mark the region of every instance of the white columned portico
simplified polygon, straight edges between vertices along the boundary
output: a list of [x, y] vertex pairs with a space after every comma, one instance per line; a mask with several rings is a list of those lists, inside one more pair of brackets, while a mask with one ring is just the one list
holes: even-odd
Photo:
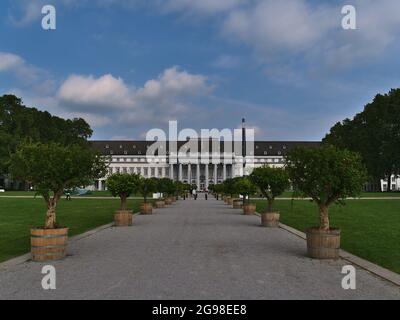
[[197, 187], [199, 191], [201, 187], [200, 182], [200, 164], [197, 164], [196, 167], [196, 177]]
[[209, 187], [209, 165], [207, 164], [205, 164], [205, 187], [207, 191]]
[[227, 178], [227, 166], [224, 162], [223, 167], [223, 180], [224, 182]]

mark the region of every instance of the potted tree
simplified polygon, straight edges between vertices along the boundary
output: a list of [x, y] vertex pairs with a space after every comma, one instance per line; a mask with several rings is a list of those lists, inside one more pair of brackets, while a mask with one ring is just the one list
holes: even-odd
[[257, 189], [250, 178], [248, 177], [242, 177], [236, 181], [236, 185], [235, 187], [238, 193], [242, 195], [243, 211], [245, 215], [252, 215], [254, 214], [256, 209], [256, 205], [251, 203], [250, 201], [250, 197], [256, 193]]
[[311, 228], [306, 231], [307, 237], [307, 241], [308, 255], [313, 258], [324, 259], [334, 259], [338, 258], [340, 246], [340, 229], [331, 228], [329, 214], [329, 207], [335, 203], [342, 203], [348, 197], [356, 197], [361, 193], [363, 185], [367, 180], [367, 173], [360, 156], [356, 153], [349, 151], [339, 149], [333, 146], [324, 146], [316, 149], [298, 148], [294, 149], [287, 154], [286, 159], [286, 165], [289, 175], [295, 189], [299, 190], [304, 195], [310, 197], [318, 205], [320, 226]]
[[233, 198], [235, 193], [234, 186], [235, 181], [231, 178], [232, 179], [228, 179], [223, 182], [223, 186], [224, 192], [226, 196], [225, 198], [225, 202], [229, 205], [232, 205], [233, 203]]
[[139, 175], [134, 174], [120, 173], [116, 173], [110, 176], [109, 176], [106, 182], [107, 187], [111, 194], [115, 197], [119, 197], [121, 201], [120, 208], [119, 210], [115, 212], [114, 217], [115, 225], [118, 227], [127, 226], [131, 226], [133, 222], [133, 214], [132, 210], [127, 210], [127, 199], [133, 192], [137, 190], [139, 179]]
[[157, 180], [157, 189], [156, 191], [161, 194], [161, 197], [155, 201], [155, 207], [158, 208], [165, 208], [166, 203], [165, 202], [166, 189], [166, 185], [170, 179], [166, 178], [162, 178]]
[[37, 193], [41, 195], [45, 201], [47, 209], [44, 225], [31, 229], [31, 247], [32, 259], [35, 261], [45, 261], [61, 259], [66, 256], [66, 245], [68, 237], [68, 228], [59, 224], [56, 217], [56, 210], [58, 202], [63, 194], [65, 189], [72, 189], [88, 185], [92, 183], [94, 179], [100, 178], [106, 175], [107, 167], [102, 158], [87, 146], [81, 145], [74, 145], [64, 146], [56, 143], [46, 144], [35, 143], [37, 144], [25, 144], [21, 145], [11, 158], [11, 172], [14, 178], [21, 179], [33, 185]]
[[152, 193], [156, 191], [157, 187], [157, 179], [153, 178], [144, 178], [142, 176], [139, 180], [137, 189], [138, 193], [142, 195], [144, 200], [142, 204], [141, 202], [140, 209], [140, 213], [143, 214], [152, 214], [152, 210], [153, 208], [152, 203], [148, 202], [148, 198]]
[[238, 186], [243, 178], [244, 177], [237, 177], [232, 179], [231, 192], [232, 201], [232, 205], [234, 209], [242, 209], [242, 201], [240, 198], [236, 198], [233, 196], [239, 196], [239, 193]]
[[263, 196], [267, 199], [267, 208], [265, 213], [261, 213], [261, 225], [265, 227], [279, 227], [280, 213], [273, 209], [273, 205], [276, 197], [282, 194], [286, 189], [290, 187], [289, 177], [287, 171], [282, 168], [275, 168], [264, 166], [265, 167], [255, 168], [250, 176], [250, 178], [253, 182], [258, 188]]

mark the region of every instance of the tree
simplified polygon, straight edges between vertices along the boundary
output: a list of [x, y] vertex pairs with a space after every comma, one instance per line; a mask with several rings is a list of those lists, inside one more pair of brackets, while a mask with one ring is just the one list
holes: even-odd
[[144, 203], [147, 203], [147, 199], [149, 195], [150, 195], [154, 192], [157, 191], [158, 182], [156, 178], [148, 178], [140, 177], [137, 189], [138, 193], [142, 195], [144, 200]]
[[172, 195], [174, 191], [173, 182], [171, 179], [167, 178], [162, 178], [157, 180], [157, 191], [163, 194], [163, 197]]
[[[358, 114], [352, 119], [346, 119], [332, 127], [329, 134], [322, 140], [326, 144], [330, 144], [356, 152], [360, 153], [368, 171], [370, 178], [377, 186], [382, 178], [390, 179], [391, 175], [400, 173], [400, 150], [398, 147], [400, 144], [400, 89], [395, 89], [384, 95], [378, 94], [374, 99], [372, 103], [367, 104], [362, 112]], [[390, 191], [390, 183], [388, 183], [388, 191]]]
[[0, 139], [1, 143], [0, 150], [0, 174], [5, 174], [9, 173], [10, 157], [21, 143], [32, 142], [48, 143], [55, 142], [63, 145], [84, 144], [88, 144], [87, 140], [92, 134], [92, 130], [85, 120], [79, 119], [66, 120], [58, 117], [53, 116], [47, 112], [40, 111], [34, 108], [29, 108], [23, 105], [22, 100], [13, 95], [5, 95], [0, 97]]
[[11, 160], [11, 170], [12, 174], [15, 178], [27, 181], [33, 185], [38, 194], [42, 195], [47, 205], [47, 211], [45, 223], [45, 228], [51, 229], [57, 227], [56, 216], [56, 209], [57, 203], [66, 189], [71, 189], [88, 185], [95, 179], [103, 177], [107, 171], [107, 166], [101, 157], [89, 148], [78, 145], [64, 146], [54, 143], [46, 144], [34, 143], [34, 144], [22, 144], [12, 156]]
[[121, 200], [121, 205], [120, 209], [123, 211], [127, 210], [127, 199], [131, 194], [137, 190], [139, 181], [139, 176], [136, 174], [119, 173], [115, 173], [109, 177], [106, 182], [108, 189], [114, 197], [119, 197]]
[[273, 212], [273, 205], [275, 198], [283, 193], [286, 189], [290, 187], [289, 177], [287, 171], [281, 168], [274, 168], [265, 166], [258, 168], [254, 169], [252, 173], [249, 177], [252, 182], [257, 186], [262, 194], [268, 200], [267, 212]]
[[256, 193], [257, 189], [256, 187], [250, 179], [249, 177], [240, 177], [239, 179], [235, 180], [235, 190], [243, 196], [243, 204], [247, 203], [246, 202], [246, 198], [248, 203], [250, 202], [250, 196]]
[[232, 197], [237, 193], [235, 187], [235, 179], [231, 178], [226, 180], [225, 180], [222, 185], [223, 185], [223, 190], [225, 194], [230, 196], [231, 197]]
[[323, 147], [314, 149], [302, 148], [296, 148], [290, 151], [286, 156], [286, 169], [293, 184], [294, 188], [298, 189], [303, 195], [311, 197], [314, 202], [318, 205], [320, 218], [320, 230], [326, 231], [330, 231], [329, 210], [329, 206], [337, 202], [342, 203], [348, 197], [356, 197], [361, 193], [363, 185], [368, 177], [360, 156], [356, 153], [346, 150], [339, 149], [333, 146], [325, 146]]

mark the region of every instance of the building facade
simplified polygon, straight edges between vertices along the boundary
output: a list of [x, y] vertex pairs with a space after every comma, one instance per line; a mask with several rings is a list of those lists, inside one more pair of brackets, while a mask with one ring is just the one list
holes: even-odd
[[[204, 141], [196, 141], [197, 149], [194, 153], [188, 146], [188, 141], [180, 141], [173, 143], [177, 151], [172, 151], [172, 143], [166, 142], [152, 155], [147, 155], [154, 142], [148, 141], [92, 141], [93, 148], [109, 159], [109, 170], [108, 175], [115, 173], [135, 173], [147, 178], [153, 177], [160, 178], [167, 177], [174, 180], [196, 185], [199, 190], [207, 190], [210, 184], [219, 184], [227, 179], [249, 174], [256, 167], [267, 165], [274, 167], [283, 167], [284, 155], [291, 149], [298, 146], [311, 147], [319, 146], [320, 142], [259, 141], [253, 142], [251, 148], [238, 148], [241, 150], [235, 150], [234, 142], [229, 142], [233, 145], [228, 147], [226, 143], [218, 141], [217, 148], [211, 148], [212, 143], [209, 143], [205, 150], [203, 145]], [[105, 182], [108, 177], [104, 177], [94, 183], [93, 190], [106, 190]]]

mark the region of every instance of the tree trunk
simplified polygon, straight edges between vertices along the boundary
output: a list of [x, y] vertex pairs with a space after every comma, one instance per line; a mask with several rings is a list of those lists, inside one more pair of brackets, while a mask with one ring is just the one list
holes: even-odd
[[127, 209], [127, 200], [126, 196], [121, 196], [121, 210], [124, 211]]
[[56, 226], [56, 201], [53, 199], [49, 199], [47, 205], [47, 210], [45, 224], [45, 228], [48, 229], [54, 229]]
[[327, 231], [331, 230], [330, 229], [329, 213], [328, 208], [326, 205], [321, 205], [319, 206], [320, 220], [320, 230]]
[[274, 200], [269, 198], [268, 201], [267, 212], [273, 212], [273, 204]]

